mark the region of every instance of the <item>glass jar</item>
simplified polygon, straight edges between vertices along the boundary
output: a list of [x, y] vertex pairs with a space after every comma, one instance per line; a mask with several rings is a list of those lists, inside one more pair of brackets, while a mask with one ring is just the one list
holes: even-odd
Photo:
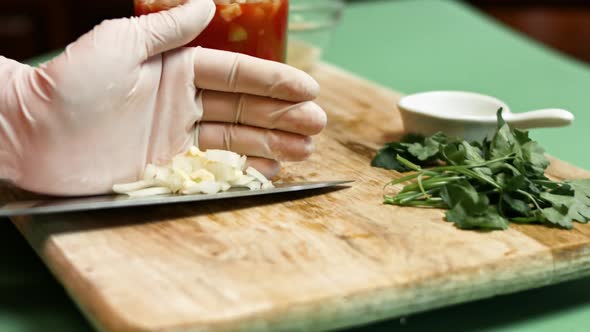
[[288, 38], [287, 64], [306, 71], [312, 71], [315, 64], [319, 62], [323, 52], [329, 45], [333, 33], [341, 18], [344, 6], [343, 0], [292, 0], [290, 4]]
[[[199, 46], [241, 53], [273, 61], [286, 62], [287, 32], [289, 5], [288, 0], [215, 0], [217, 8], [216, 14], [207, 28], [193, 41], [186, 46]], [[185, 0], [135, 0], [135, 15], [142, 15], [167, 9], [183, 3]]]

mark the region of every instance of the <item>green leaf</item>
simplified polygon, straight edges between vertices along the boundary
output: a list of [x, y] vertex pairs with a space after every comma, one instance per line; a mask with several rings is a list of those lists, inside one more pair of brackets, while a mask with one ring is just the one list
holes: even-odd
[[455, 142], [442, 146], [441, 151], [442, 156], [441, 156], [444, 161], [453, 165], [478, 165], [486, 162], [485, 161], [482, 151], [478, 146], [471, 144], [465, 141], [460, 142]]
[[465, 150], [465, 162], [470, 165], [474, 165], [481, 164], [485, 162], [481, 149], [465, 141], [464, 140], [461, 144]]
[[572, 229], [573, 227], [572, 219], [567, 215], [567, 209], [564, 210], [552, 207], [553, 208], [546, 208], [541, 211], [546, 220], [551, 223], [567, 229]]
[[506, 203], [506, 207], [507, 206], [513, 211], [517, 213], [521, 216], [527, 216], [530, 214], [531, 210], [529, 203], [525, 201], [518, 198], [516, 198], [508, 194], [502, 194], [501, 197], [502, 202]]
[[517, 142], [521, 145], [523, 145], [527, 143], [528, 142], [532, 141], [529, 136], [529, 132], [525, 130], [522, 130], [514, 128], [513, 131], [514, 136]]
[[446, 213], [446, 219], [451, 222], [455, 223], [458, 228], [465, 229], [506, 230], [509, 224], [508, 220], [499, 215], [498, 211], [493, 207], [488, 207], [483, 213], [475, 214], [471, 214], [467, 213], [463, 206], [460, 203]]
[[587, 223], [590, 219], [590, 179], [586, 179], [584, 180], [576, 180], [568, 181], [567, 184], [571, 186], [574, 191], [575, 205], [571, 206], [570, 207], [569, 215], [576, 221], [583, 223]]
[[398, 160], [397, 155], [413, 163], [417, 163], [423, 165], [430, 165], [435, 163], [439, 156], [439, 148], [447, 139], [446, 135], [439, 133], [427, 138], [421, 135], [409, 134], [403, 137], [400, 142], [391, 142], [384, 145], [377, 153], [371, 162], [371, 166], [394, 170], [402, 172], [406, 172], [411, 170]]
[[482, 156], [486, 159], [488, 158], [490, 154], [489, 152], [491, 145], [491, 141], [486, 136], [482, 142], [470, 142], [470, 144], [479, 148], [482, 152]]
[[532, 176], [543, 176], [546, 169], [549, 165], [549, 161], [544, 154], [544, 150], [536, 141], [530, 141], [521, 146], [521, 152], [517, 159], [515, 163], [520, 170], [525, 174]]
[[426, 140], [425, 144], [415, 143], [411, 144], [408, 149], [408, 152], [414, 156], [419, 160], [423, 161], [428, 160], [436, 156], [439, 152], [440, 144], [433, 140]]
[[590, 199], [587, 194], [590, 193], [587, 183], [582, 182], [578, 182], [576, 183], [569, 183], [574, 190], [574, 195], [562, 195], [546, 192], [542, 193], [540, 197], [550, 203], [552, 207], [543, 209], [543, 214], [547, 219], [550, 222], [566, 228], [571, 228], [573, 220], [583, 223], [587, 223], [590, 219]]
[[433, 140], [440, 144], [446, 144], [448, 141], [449, 143], [449, 138], [445, 133], [441, 132], [438, 132], [433, 135], [427, 138], [428, 139]]
[[581, 200], [585, 200], [586, 202], [590, 202], [590, 179], [581, 179], [577, 180], [573, 180], [567, 181], [564, 183], [568, 185], [575, 191], [575, 196], [579, 198]]
[[557, 207], [560, 208], [562, 207], [567, 208], [575, 201], [575, 197], [572, 195], [573, 196], [565, 195], [559, 195], [547, 192], [543, 192], [545, 193], [541, 193], [540, 197], [545, 200], [549, 202], [553, 207]]
[[453, 183], [449, 184], [443, 187], [440, 194], [442, 199], [449, 207], [453, 207], [462, 201], [467, 200], [475, 203], [478, 199], [478, 194], [474, 187], [470, 185], [467, 181], [459, 181], [461, 182]]
[[386, 146], [378, 151], [376, 155], [371, 162], [371, 166], [376, 167], [399, 171], [404, 172], [410, 170], [405, 166], [400, 162], [396, 159], [398, 151], [390, 146]]
[[489, 183], [493, 183], [497, 182], [493, 179], [493, 173], [491, 169], [487, 167], [476, 167], [478, 168], [474, 168], [473, 170], [480, 178], [485, 180]]
[[420, 142], [414, 142], [408, 146], [408, 152], [419, 160], [422, 161], [430, 160], [438, 157], [439, 151], [441, 150], [441, 146], [447, 142], [447, 136], [440, 132], [432, 136], [425, 138]]
[[398, 160], [397, 156], [399, 155], [413, 162], [418, 162], [418, 160], [411, 155], [407, 150], [408, 150], [409, 143], [392, 142], [387, 144], [381, 149], [377, 153], [370, 164], [374, 167], [377, 167], [394, 170], [402, 172], [406, 172], [411, 170]]
[[425, 136], [417, 134], [410, 133], [405, 135], [404, 135], [400, 141], [400, 143], [420, 143], [424, 142], [425, 138]]
[[509, 126], [502, 117], [502, 110], [504, 109], [500, 108], [497, 113], [498, 128], [491, 142], [489, 150], [489, 156], [493, 159], [505, 157], [514, 154], [520, 154], [520, 145], [514, 134], [513, 130]]
[[494, 176], [493, 177], [495, 181], [499, 184], [500, 188], [502, 188], [502, 191], [508, 191], [505, 188], [507, 187], [509, 182], [513, 179], [514, 175], [504, 171], [505, 172], [496, 172]]
[[524, 187], [526, 183], [526, 179], [523, 175], [519, 174], [520, 175], [513, 176], [508, 178], [503, 181], [505, 181], [502, 185], [502, 191], [507, 192], [513, 192], [523, 188]]
[[477, 192], [477, 190], [467, 181], [464, 180], [453, 182], [441, 188], [440, 192], [440, 196], [445, 203], [451, 208], [460, 205], [467, 211], [474, 214], [483, 212], [489, 207], [489, 201], [486, 195]]
[[493, 159], [505, 157], [511, 155], [515, 153], [519, 153], [520, 147], [518, 143], [512, 133], [510, 127], [505, 123], [496, 133], [491, 143], [490, 152], [491, 158]]
[[546, 188], [549, 189], [551, 188], [541, 185], [539, 185], [527, 178], [525, 178], [525, 183], [523, 189], [524, 190], [533, 195], [537, 196], [544, 192]]
[[459, 165], [464, 164], [466, 157], [466, 152], [464, 147], [459, 143], [451, 143], [442, 148], [442, 159], [449, 164], [454, 165]]

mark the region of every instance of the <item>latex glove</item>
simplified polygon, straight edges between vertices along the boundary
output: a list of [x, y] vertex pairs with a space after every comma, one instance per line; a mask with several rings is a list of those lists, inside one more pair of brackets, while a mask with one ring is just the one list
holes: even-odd
[[177, 48], [192, 40], [205, 28], [214, 14], [215, 6], [211, 0], [191, 0], [184, 5], [170, 10], [137, 18], [106, 21], [67, 47], [64, 53], [37, 69], [0, 57], [0, 177], [12, 181], [22, 188], [41, 193], [64, 195], [96, 194], [109, 192], [113, 184], [133, 181], [140, 178], [146, 163], [161, 164], [198, 142], [200, 149], [220, 148], [251, 156], [249, 163], [269, 177], [277, 173], [280, 160], [301, 160], [307, 158], [314, 148], [309, 136], [320, 132], [326, 124], [325, 113], [312, 101], [319, 91], [318, 84], [307, 74], [285, 65], [227, 52], [198, 48]]

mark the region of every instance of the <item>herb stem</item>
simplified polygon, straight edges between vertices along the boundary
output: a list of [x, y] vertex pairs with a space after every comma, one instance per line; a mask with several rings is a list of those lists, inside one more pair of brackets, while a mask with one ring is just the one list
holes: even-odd
[[386, 201], [385, 203], [393, 205], [408, 206], [421, 207], [442, 208], [448, 208], [448, 207], [445, 203], [437, 201], [431, 201], [425, 200], [423, 201], [419, 201], [397, 202], [390, 202]]
[[415, 171], [421, 171], [422, 169], [421, 167], [415, 164], [398, 154], [395, 158], [405, 166]]
[[529, 193], [523, 190], [519, 189], [517, 192], [524, 195], [528, 197], [539, 211], [541, 211], [542, 210], [540, 206], [538, 204], [537, 200]]
[[393, 201], [399, 203], [403, 203], [415, 200], [420, 199], [424, 201], [428, 199], [429, 198], [428, 196], [438, 192], [438, 188], [434, 188], [423, 192], [416, 191], [401, 193], [392, 198]]
[[412, 180], [419, 176], [419, 173], [415, 173], [392, 181], [389, 183], [385, 185], [385, 187], [390, 186], [392, 186], [400, 184], [404, 182]]
[[[438, 177], [436, 178], [432, 177], [422, 181], [422, 188], [426, 190], [443, 186], [451, 182], [458, 180], [465, 179], [462, 177], [455, 176], [453, 177]], [[404, 187], [400, 192], [401, 193], [409, 192], [418, 190], [420, 187], [418, 183], [413, 183]]]
[[426, 196], [427, 195], [424, 188], [422, 180], [423, 176], [423, 173], [421, 173], [417, 178], [417, 182], [421, 192]]
[[470, 169], [475, 168], [486, 167], [492, 164], [512, 159], [514, 159], [514, 155], [509, 155], [507, 156], [498, 158], [481, 163], [466, 165], [443, 166], [440, 166], [427, 169], [429, 171], [437, 172], [440, 171], [452, 171], [458, 169], [463, 169], [467, 168]]

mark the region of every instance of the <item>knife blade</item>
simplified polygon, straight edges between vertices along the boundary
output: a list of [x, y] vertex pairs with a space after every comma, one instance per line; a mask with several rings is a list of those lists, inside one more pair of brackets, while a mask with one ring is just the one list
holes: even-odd
[[306, 182], [283, 184], [276, 184], [274, 188], [262, 190], [250, 190], [246, 188], [233, 188], [228, 191], [209, 195], [202, 194], [188, 195], [165, 195], [145, 197], [131, 197], [124, 195], [108, 195], [77, 198], [63, 198], [10, 202], [5, 204], [0, 207], [0, 217], [10, 217], [26, 215], [37, 215], [70, 212], [145, 206], [206, 201], [245, 197], [258, 196], [318, 189], [333, 187], [351, 183], [354, 181], [328, 181], [324, 182]]

